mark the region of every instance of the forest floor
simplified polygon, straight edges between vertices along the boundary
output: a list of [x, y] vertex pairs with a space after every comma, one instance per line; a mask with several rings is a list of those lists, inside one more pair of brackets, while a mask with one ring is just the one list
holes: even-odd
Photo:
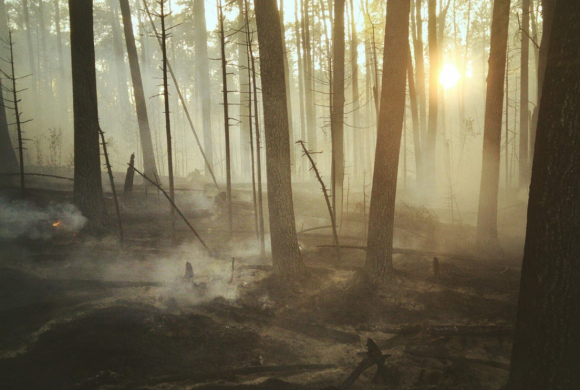
[[[400, 204], [397, 210], [396, 247], [410, 249], [394, 256], [395, 278], [388, 288], [372, 289], [361, 282], [360, 271], [364, 262], [364, 249], [342, 249], [339, 263], [334, 248], [317, 246], [333, 244], [328, 228], [299, 234], [303, 257], [311, 276], [301, 284], [279, 280], [272, 274], [271, 259], [261, 257], [255, 234], [252, 208], [242, 191], [237, 200], [234, 240], [229, 240], [224, 218], [216, 215], [210, 198], [201, 208], [199, 200], [184, 207], [185, 213], [219, 259], [209, 257], [182, 221], [177, 222], [177, 235], [172, 239], [166, 204], [156, 196], [140, 197], [122, 208], [126, 238], [123, 247], [118, 243], [114, 228], [97, 236], [55, 230], [48, 239], [2, 239], [0, 246], [0, 382], [5, 389], [304, 389], [345, 388], [344, 381], [366, 356], [368, 337], [386, 354], [387, 374], [374, 384], [376, 366], [366, 370], [349, 389], [500, 389], [507, 379], [519, 283], [521, 242], [505, 246], [504, 254], [486, 257], [470, 248], [473, 226], [443, 224], [429, 211]], [[328, 225], [323, 202], [311, 201], [307, 190], [295, 194], [298, 225], [305, 227]], [[342, 230], [341, 245], [364, 246], [363, 214], [351, 212]], [[41, 206], [70, 199], [70, 193], [32, 192], [31, 199]], [[192, 263], [194, 279], [183, 278], [186, 262]], [[439, 279], [433, 274], [433, 255], [439, 257]], [[520, 218], [526, 207], [514, 209], [514, 220]]]

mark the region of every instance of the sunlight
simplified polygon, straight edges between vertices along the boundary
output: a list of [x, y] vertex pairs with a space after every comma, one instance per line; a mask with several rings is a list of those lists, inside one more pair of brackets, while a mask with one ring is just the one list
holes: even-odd
[[456, 66], [452, 64], [448, 63], [444, 65], [439, 76], [439, 81], [445, 89], [449, 89], [455, 87], [460, 79], [460, 75], [458, 70]]

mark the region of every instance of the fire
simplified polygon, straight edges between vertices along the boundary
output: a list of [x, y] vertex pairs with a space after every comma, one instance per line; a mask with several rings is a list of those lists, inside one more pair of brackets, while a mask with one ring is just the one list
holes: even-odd
[[62, 221], [60, 220], [58, 220], [52, 224], [54, 226], [52, 227], [57, 227], [61, 225]]

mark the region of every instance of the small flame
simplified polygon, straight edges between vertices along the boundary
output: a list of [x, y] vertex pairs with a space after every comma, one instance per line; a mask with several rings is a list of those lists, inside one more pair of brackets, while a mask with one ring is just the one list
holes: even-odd
[[58, 220], [52, 224], [54, 226], [52, 227], [57, 227], [61, 225], [62, 221], [60, 220]]

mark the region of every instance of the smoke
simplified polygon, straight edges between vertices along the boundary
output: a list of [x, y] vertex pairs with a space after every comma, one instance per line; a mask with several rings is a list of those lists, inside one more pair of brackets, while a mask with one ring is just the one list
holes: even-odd
[[30, 202], [24, 201], [16, 201], [12, 202], [4, 198], [0, 198], [0, 239], [9, 239], [26, 238], [36, 240], [48, 240], [60, 232], [75, 233], [80, 231], [88, 221], [73, 204], [68, 203], [50, 204], [44, 208], [40, 208]]

